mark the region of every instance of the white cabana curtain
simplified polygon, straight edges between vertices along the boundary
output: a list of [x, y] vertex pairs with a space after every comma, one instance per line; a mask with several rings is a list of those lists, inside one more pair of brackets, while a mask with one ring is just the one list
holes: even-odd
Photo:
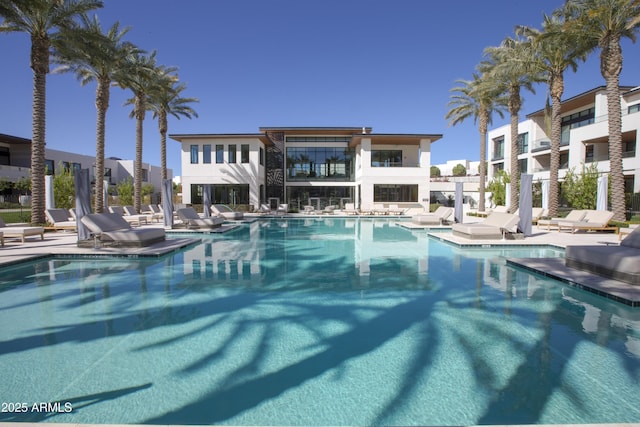
[[532, 235], [532, 182], [533, 176], [528, 174], [522, 174], [520, 182], [519, 205], [519, 216], [520, 218], [518, 226], [519, 230], [523, 233], [525, 237]]
[[455, 198], [454, 213], [455, 223], [463, 223], [463, 182], [456, 182], [455, 191]]
[[600, 210], [604, 211], [608, 210], [608, 175], [603, 175], [598, 178], [597, 183], [597, 193], [596, 206], [596, 210]]
[[74, 181], [76, 196], [76, 222], [78, 233], [78, 241], [88, 240], [91, 236], [89, 231], [81, 221], [82, 217], [91, 213], [90, 185], [89, 174], [89, 169], [74, 170]]
[[45, 175], [45, 205], [46, 209], [51, 209], [55, 208], [54, 185], [53, 181], [54, 179], [53, 175]]
[[548, 210], [549, 200], [549, 185], [550, 185], [548, 180], [545, 180], [541, 182], [542, 203], [541, 206], [544, 210]]

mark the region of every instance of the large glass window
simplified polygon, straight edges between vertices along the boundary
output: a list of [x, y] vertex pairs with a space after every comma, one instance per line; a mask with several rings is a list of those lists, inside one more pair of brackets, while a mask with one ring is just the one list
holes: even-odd
[[528, 169], [527, 170], [528, 164], [528, 162], [526, 158], [524, 159], [519, 159], [518, 161], [519, 169], [520, 173], [527, 173]]
[[191, 164], [197, 164], [198, 162], [198, 145], [191, 145], [190, 148], [190, 160]]
[[378, 184], [374, 184], [374, 202], [418, 202], [418, 184], [410, 185], [379, 184]]
[[518, 154], [521, 154], [528, 153], [529, 148], [528, 147], [528, 142], [529, 144], [528, 137], [528, 133], [522, 133], [524, 134], [519, 134], [517, 139], [518, 147]]
[[[211, 202], [214, 203], [227, 204], [235, 206], [236, 205], [249, 204], [249, 184], [211, 184]], [[191, 199], [193, 204], [201, 204], [203, 201], [203, 186], [200, 184], [191, 184]]]
[[45, 159], [45, 174], [48, 175], [54, 175], [55, 173], [55, 165], [53, 160]]
[[628, 107], [628, 114], [635, 113], [640, 111], [640, 104], [636, 104]]
[[220, 144], [218, 144], [215, 146], [216, 154], [216, 163], [219, 164], [223, 163], [224, 161], [224, 145]]
[[499, 160], [504, 158], [504, 136], [500, 136], [502, 137], [495, 138], [493, 141], [493, 149], [492, 160]]
[[594, 146], [592, 145], [588, 145], [590, 146], [586, 146], [585, 151], [585, 163], [589, 163], [594, 161]]
[[568, 168], [569, 160], [569, 151], [560, 153], [559, 164], [559, 169], [566, 169]]
[[264, 165], [265, 159], [265, 152], [264, 148], [260, 147], [259, 152], [259, 163], [260, 165]]
[[206, 144], [204, 145], [203, 146], [203, 163], [206, 164], [210, 164], [211, 162], [211, 148], [212, 148], [210, 144]]
[[249, 156], [250, 148], [249, 144], [242, 144], [241, 147], [241, 163], [249, 163]]
[[342, 147], [291, 147], [286, 149], [286, 157], [287, 179], [290, 181], [311, 181], [322, 180], [345, 181], [352, 181], [353, 173], [353, 151]]
[[237, 154], [237, 145], [235, 144], [230, 144], [228, 147], [228, 162], [231, 163], [235, 163], [238, 161], [236, 160]]
[[0, 165], [10, 165], [10, 151], [8, 147], [0, 147]]
[[371, 167], [402, 167], [402, 150], [376, 150], [371, 152]]
[[594, 123], [595, 117], [595, 108], [591, 108], [566, 116], [561, 119], [561, 140], [560, 145], [568, 145], [569, 143], [570, 130], [590, 124]]

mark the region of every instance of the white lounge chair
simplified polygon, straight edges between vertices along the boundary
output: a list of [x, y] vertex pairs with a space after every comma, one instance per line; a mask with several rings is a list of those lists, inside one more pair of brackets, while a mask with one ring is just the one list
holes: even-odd
[[390, 204], [388, 209], [388, 213], [391, 215], [403, 215], [405, 211], [405, 210], [401, 208], [396, 204]]
[[[547, 211], [543, 208], [539, 207], [533, 207], [532, 210], [532, 224], [537, 224], [539, 220], [543, 217], [546, 212]], [[520, 210], [519, 208], [513, 213], [516, 215], [520, 216]]]
[[341, 212], [347, 215], [358, 215], [360, 212], [356, 209], [355, 208], [355, 204], [353, 203], [345, 203], [344, 208]]
[[158, 212], [155, 212], [152, 207], [152, 205], [144, 204], [141, 205], [140, 213], [147, 216], [147, 219], [153, 221], [159, 222], [163, 219], [163, 215], [158, 208]]
[[208, 218], [201, 218], [195, 210], [191, 206], [186, 208], [182, 208], [177, 210], [178, 216], [186, 226], [190, 229], [206, 229], [219, 228], [223, 224], [224, 220], [223, 218], [214, 217]]
[[36, 226], [26, 226], [14, 224], [5, 224], [1, 217], [0, 220], [0, 230], [3, 234], [3, 238], [19, 238], [24, 244], [26, 237], [41, 235], [41, 240], [44, 240], [44, 227]]
[[384, 207], [384, 205], [382, 204], [374, 204], [373, 207], [373, 212], [371, 212], [375, 215], [386, 215], [389, 213], [389, 209]]
[[565, 250], [565, 266], [573, 268], [588, 271], [604, 277], [610, 278], [635, 285], [640, 285], [640, 227], [636, 228], [620, 242], [620, 246], [593, 245], [585, 246], [567, 246]]
[[210, 207], [211, 214], [215, 216], [222, 217], [228, 220], [242, 220], [244, 217], [244, 213], [235, 211], [228, 206], [223, 204], [212, 204]]
[[511, 233], [515, 231], [520, 218], [516, 215], [507, 213], [493, 212], [481, 223], [461, 224], [453, 224], [452, 229], [454, 235], [471, 239], [499, 239], [505, 237], [506, 233]]
[[139, 226], [143, 224], [147, 224], [148, 223], [146, 215], [140, 215], [136, 214], [132, 215], [128, 215], [125, 211], [123, 206], [109, 206], [109, 212], [118, 214], [124, 218], [128, 223]]
[[587, 210], [571, 210], [567, 216], [563, 218], [559, 217], [548, 219], [542, 219], [538, 220], [537, 227], [545, 227], [550, 231], [552, 227], [557, 229], [559, 221], [581, 221], [585, 217]]
[[130, 224], [120, 215], [116, 213], [102, 213], [100, 214], [89, 214], [82, 217], [81, 221], [90, 231], [96, 238], [103, 242], [112, 242], [120, 246], [126, 246], [139, 247], [148, 246], [165, 240], [165, 231], [161, 228], [132, 228]]
[[77, 224], [75, 220], [70, 219], [68, 210], [60, 208], [54, 208], [52, 209], [46, 209], [45, 214], [49, 223], [51, 224], [51, 228], [55, 230], [70, 230], [75, 231], [77, 228]]
[[260, 213], [264, 213], [268, 214], [272, 213], [272, 211], [269, 205], [267, 204], [261, 204], [259, 211]]
[[425, 225], [442, 225], [453, 213], [453, 208], [443, 206], [439, 206], [433, 213], [426, 214], [416, 215], [412, 217], [412, 221], [414, 224]]
[[288, 213], [288, 204], [280, 204], [277, 209], [275, 214], [284, 215]]
[[612, 230], [617, 232], [618, 228], [613, 226], [609, 226], [609, 222], [613, 217], [613, 212], [596, 210], [588, 210], [581, 221], [558, 221], [558, 231], [567, 230], [573, 233], [580, 230], [587, 231], [599, 231]]

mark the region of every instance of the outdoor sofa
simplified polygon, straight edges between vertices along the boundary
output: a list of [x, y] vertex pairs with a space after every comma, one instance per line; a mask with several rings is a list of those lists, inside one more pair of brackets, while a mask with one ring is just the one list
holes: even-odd
[[223, 224], [224, 220], [223, 218], [214, 217], [206, 218], [201, 218], [195, 210], [191, 207], [187, 207], [185, 208], [181, 208], [176, 211], [180, 220], [185, 224], [188, 229], [208, 229], [219, 228]]
[[440, 225], [444, 224], [447, 220], [453, 213], [453, 208], [444, 206], [440, 206], [433, 212], [428, 214], [424, 214], [416, 215], [412, 217], [412, 223], [420, 225]]
[[593, 245], [577, 246], [567, 246], [565, 250], [565, 265], [568, 267], [586, 271], [605, 277], [625, 282], [634, 285], [640, 285], [640, 227], [636, 228], [620, 242], [620, 246]]
[[483, 222], [466, 224], [462, 223], [452, 225], [453, 235], [471, 239], [501, 239], [508, 233], [513, 233], [516, 229], [518, 223], [520, 219], [518, 215], [506, 213], [492, 212]]
[[0, 220], [0, 232], [2, 232], [4, 238], [20, 238], [21, 242], [24, 243], [26, 237], [41, 235], [41, 240], [44, 240], [44, 227], [38, 226], [31, 226], [11, 224], [9, 225], [5, 224], [1, 217]]
[[97, 213], [95, 214], [88, 214], [81, 217], [81, 221], [90, 231], [96, 238], [103, 242], [113, 242], [119, 246], [138, 247], [148, 246], [165, 240], [165, 231], [161, 228], [132, 228], [130, 224], [119, 213]]

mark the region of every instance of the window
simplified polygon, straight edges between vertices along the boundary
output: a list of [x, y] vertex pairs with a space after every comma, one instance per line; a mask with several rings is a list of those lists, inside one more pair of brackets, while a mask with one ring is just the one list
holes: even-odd
[[640, 111], [640, 104], [636, 104], [628, 107], [628, 114], [635, 113]]
[[634, 141], [628, 141], [623, 143], [623, 158], [628, 158], [635, 157], [636, 151], [636, 142]]
[[587, 125], [594, 123], [595, 117], [595, 108], [590, 108], [561, 118], [561, 140], [560, 145], [568, 145], [569, 143], [570, 130]]
[[216, 163], [219, 164], [223, 163], [224, 161], [224, 145], [220, 144], [218, 144], [215, 146], [216, 154]]
[[410, 185], [377, 184], [374, 187], [374, 202], [418, 202], [418, 184]]
[[10, 152], [8, 147], [0, 147], [0, 165], [10, 165]]
[[264, 165], [265, 155], [264, 148], [260, 147], [259, 152], [259, 163], [260, 165]]
[[523, 154], [528, 152], [528, 133], [522, 133], [524, 134], [519, 134], [517, 139], [518, 147], [518, 154]]
[[79, 163], [73, 162], [75, 163], [71, 163], [71, 170], [73, 171], [77, 171], [81, 170], [81, 164]]
[[526, 173], [528, 172], [527, 168], [528, 164], [526, 157], [525, 159], [519, 159], [518, 161], [519, 169], [520, 173]]
[[587, 145], [585, 151], [585, 163], [589, 163], [594, 161], [594, 145]]
[[562, 152], [564, 153], [560, 153], [559, 164], [559, 169], [566, 169], [568, 168], [569, 160], [569, 152]]
[[191, 145], [190, 148], [190, 154], [191, 160], [190, 158], [191, 164], [197, 164], [198, 162], [198, 145]]
[[237, 162], [236, 158], [237, 154], [237, 146], [234, 144], [230, 144], [228, 147], [228, 162], [231, 163], [235, 163]]
[[504, 158], [504, 136], [500, 136], [502, 137], [495, 138], [493, 141], [493, 149], [492, 160], [499, 160]]
[[241, 163], [249, 163], [249, 148], [250, 148], [249, 144], [242, 144], [241, 147]]
[[211, 162], [211, 146], [210, 144], [207, 144], [203, 145], [203, 163], [206, 164], [210, 164]]
[[53, 160], [51, 160], [45, 159], [45, 171], [46, 175], [54, 175], [55, 173], [55, 168]]
[[402, 150], [377, 150], [371, 152], [371, 167], [402, 167]]

